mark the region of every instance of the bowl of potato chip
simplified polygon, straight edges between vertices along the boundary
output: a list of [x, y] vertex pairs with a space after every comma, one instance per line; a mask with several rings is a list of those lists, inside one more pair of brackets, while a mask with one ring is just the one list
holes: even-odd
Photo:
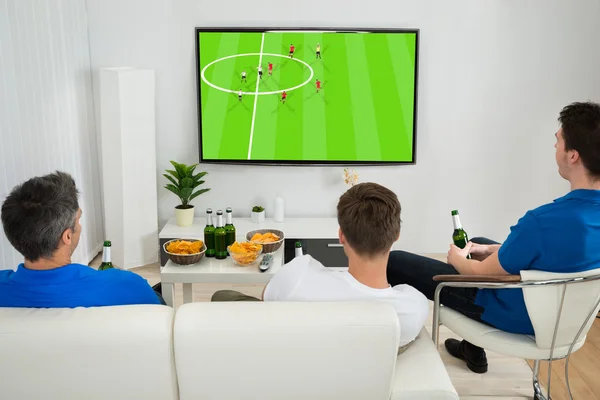
[[236, 242], [231, 245], [227, 247], [228, 252], [236, 264], [242, 266], [248, 266], [252, 265], [257, 262], [258, 259], [263, 250], [263, 246], [262, 245], [249, 242]]
[[261, 244], [263, 247], [263, 253], [271, 253], [276, 251], [280, 248], [283, 243], [284, 239], [284, 235], [283, 231], [272, 229], [262, 229], [250, 231], [246, 234], [246, 238], [249, 242], [257, 244]]
[[194, 239], [174, 239], [166, 242], [163, 246], [164, 250], [169, 256], [170, 260], [179, 265], [189, 265], [197, 263], [205, 255], [206, 247], [202, 240]]

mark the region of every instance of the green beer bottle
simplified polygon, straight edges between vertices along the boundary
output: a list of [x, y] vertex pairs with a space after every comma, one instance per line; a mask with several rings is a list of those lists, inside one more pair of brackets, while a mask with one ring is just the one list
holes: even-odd
[[217, 223], [215, 231], [215, 245], [216, 259], [225, 259], [228, 255], [227, 251], [226, 236], [226, 231], [224, 227], [223, 218], [223, 214], [221, 210], [217, 210]]
[[[460, 248], [465, 248], [465, 247], [469, 240], [466, 231], [462, 227], [458, 213], [458, 210], [452, 210], [451, 214], [453, 219], [454, 228], [453, 235], [453, 241], [456, 246]], [[471, 254], [467, 255], [467, 259], [472, 259]]]
[[226, 223], [225, 227], [226, 235], [226, 245], [229, 246], [233, 244], [236, 240], [236, 230], [234, 224], [233, 226], [232, 217], [232, 209], [233, 208], [230, 207], [226, 208]]
[[111, 241], [104, 241], [103, 250], [102, 262], [98, 269], [99, 270], [105, 270], [114, 268], [111, 261]]
[[212, 214], [212, 209], [208, 208], [206, 212], [207, 216], [206, 220], [207, 220], [205, 229], [204, 230], [204, 242], [207, 249], [205, 253], [205, 257], [215, 257], [215, 227], [213, 223]]

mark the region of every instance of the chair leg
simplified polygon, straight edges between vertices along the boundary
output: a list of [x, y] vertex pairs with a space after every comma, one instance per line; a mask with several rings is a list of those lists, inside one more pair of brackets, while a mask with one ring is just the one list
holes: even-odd
[[436, 350], [439, 350], [439, 331], [440, 323], [439, 319], [440, 305], [439, 301], [435, 301], [437, 302], [434, 302], [433, 315], [432, 338], [434, 344], [436, 348]]
[[533, 373], [533, 383], [534, 395], [533, 399], [536, 400], [551, 400], [550, 397], [546, 398], [543, 393], [542, 387], [539, 381], [539, 370], [540, 362], [539, 360], [535, 360], [534, 364]]

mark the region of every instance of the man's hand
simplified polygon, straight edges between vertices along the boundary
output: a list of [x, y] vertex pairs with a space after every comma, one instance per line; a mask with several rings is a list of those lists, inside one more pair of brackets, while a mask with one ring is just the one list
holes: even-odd
[[480, 261], [482, 261], [494, 252], [495, 248], [495, 245], [494, 247], [490, 245], [480, 244], [470, 242], [472, 245], [470, 252], [470, 253], [473, 259]]
[[447, 258], [447, 262], [451, 265], [456, 266], [461, 260], [465, 260], [470, 253], [473, 246], [473, 242], [468, 242], [464, 249], [462, 249], [451, 243], [448, 253]]

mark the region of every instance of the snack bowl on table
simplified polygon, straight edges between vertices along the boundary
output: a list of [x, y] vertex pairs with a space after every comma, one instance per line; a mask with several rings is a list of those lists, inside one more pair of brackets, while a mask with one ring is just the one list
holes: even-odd
[[255, 264], [259, 261], [259, 257], [263, 252], [263, 245], [247, 242], [234, 242], [233, 244], [227, 247], [228, 254], [230, 255], [233, 260], [235, 264], [242, 266], [250, 266]]
[[[284, 232], [280, 230], [274, 229], [261, 229], [257, 230], [248, 231], [246, 235], [246, 240], [252, 243], [262, 244], [263, 248], [263, 253], [272, 253], [278, 250], [282, 245], [285, 239]], [[252, 240], [257, 233], [263, 235], [269, 233], [276, 234], [279, 238], [277, 241], [269, 242], [263, 242], [255, 240]]]
[[[197, 263], [204, 255], [207, 249], [205, 244], [202, 240], [196, 239], [174, 239], [166, 242], [163, 246], [164, 251], [168, 255], [170, 260], [174, 263], [180, 265], [189, 265]], [[170, 243], [177, 242], [180, 241], [193, 242], [201, 242], [202, 244], [199, 252], [195, 252], [190, 254], [170, 252], [167, 249]]]

